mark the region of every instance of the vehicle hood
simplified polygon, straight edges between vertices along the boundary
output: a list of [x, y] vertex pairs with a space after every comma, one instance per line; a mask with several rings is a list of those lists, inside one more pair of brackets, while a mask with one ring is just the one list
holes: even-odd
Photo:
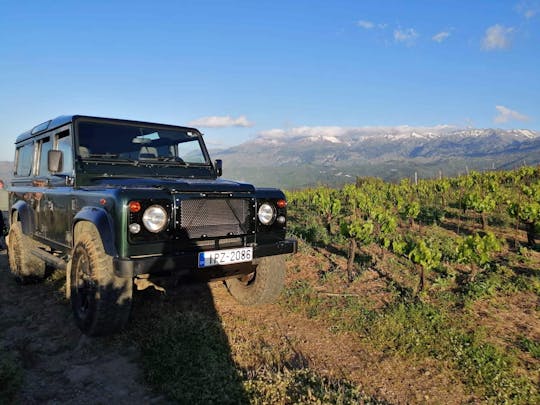
[[92, 182], [94, 186], [102, 186], [132, 188], [157, 188], [168, 189], [171, 193], [186, 192], [237, 192], [254, 193], [255, 189], [253, 185], [224, 179], [197, 179], [175, 178], [151, 178], [129, 177], [112, 177], [96, 179]]

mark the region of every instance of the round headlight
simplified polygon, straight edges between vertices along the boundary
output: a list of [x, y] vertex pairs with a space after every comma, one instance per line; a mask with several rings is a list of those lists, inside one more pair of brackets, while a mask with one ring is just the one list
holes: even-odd
[[274, 221], [276, 212], [274, 207], [270, 204], [266, 203], [263, 203], [259, 208], [258, 213], [258, 217], [260, 222], [264, 225], [269, 225]]
[[162, 206], [158, 205], [152, 205], [145, 210], [142, 219], [142, 221], [147, 230], [154, 233], [157, 233], [163, 230], [167, 224], [168, 218], [167, 214], [165, 210]]

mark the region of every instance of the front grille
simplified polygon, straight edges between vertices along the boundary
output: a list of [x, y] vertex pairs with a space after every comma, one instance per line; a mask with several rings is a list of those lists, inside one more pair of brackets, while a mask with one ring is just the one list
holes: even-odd
[[251, 229], [253, 210], [251, 201], [247, 199], [222, 198], [218, 199], [188, 199], [180, 201], [178, 212], [180, 231], [185, 233], [188, 238], [192, 239], [244, 235], [250, 233]]

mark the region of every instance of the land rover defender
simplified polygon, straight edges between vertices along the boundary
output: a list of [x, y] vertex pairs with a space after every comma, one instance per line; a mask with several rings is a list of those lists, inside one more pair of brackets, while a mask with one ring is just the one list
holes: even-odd
[[201, 133], [196, 128], [75, 115], [58, 117], [39, 125], [17, 137], [13, 177], [9, 189], [9, 220], [8, 249], [10, 270], [19, 282], [25, 283], [43, 280], [48, 268], [66, 269], [66, 293], [70, 299], [76, 323], [83, 333], [93, 336], [113, 333], [125, 325], [130, 314], [133, 291], [151, 285], [162, 288], [155, 280], [172, 279], [179, 280], [186, 275], [204, 281], [223, 280], [231, 294], [242, 304], [251, 305], [270, 302], [278, 296], [284, 282], [285, 268], [284, 255], [297, 252], [296, 240], [286, 238], [286, 200], [282, 191], [221, 179], [222, 164], [221, 160], [211, 161]]

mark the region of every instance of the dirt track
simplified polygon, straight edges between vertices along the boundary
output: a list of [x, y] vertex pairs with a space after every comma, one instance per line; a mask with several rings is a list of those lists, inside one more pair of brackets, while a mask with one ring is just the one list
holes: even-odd
[[113, 339], [95, 339], [87, 338], [79, 332], [71, 318], [70, 305], [62, 300], [61, 294], [52, 283], [22, 286], [15, 283], [8, 270], [7, 257], [4, 250], [0, 255], [0, 346], [17, 353], [24, 370], [24, 382], [17, 401], [26, 404], [49, 403], [111, 403], [118, 404], [159, 402], [163, 399], [148, 391], [142, 384], [141, 373], [136, 363], [137, 351], [133, 348], [120, 347]]

